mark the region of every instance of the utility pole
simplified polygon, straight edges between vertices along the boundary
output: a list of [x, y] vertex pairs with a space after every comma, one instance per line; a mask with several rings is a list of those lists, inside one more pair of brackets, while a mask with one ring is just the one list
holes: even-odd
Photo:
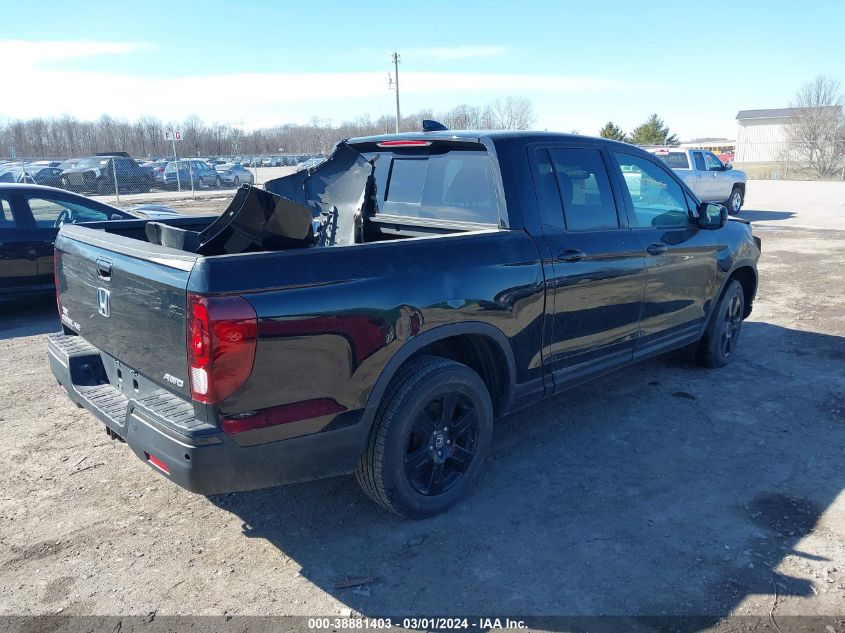
[[389, 87], [395, 87], [396, 97], [396, 124], [395, 129], [396, 133], [400, 133], [400, 120], [401, 122], [400, 107], [398, 65], [400, 62], [400, 56], [395, 50], [391, 57], [394, 64], [395, 71], [395, 80], [391, 78], [389, 81]]

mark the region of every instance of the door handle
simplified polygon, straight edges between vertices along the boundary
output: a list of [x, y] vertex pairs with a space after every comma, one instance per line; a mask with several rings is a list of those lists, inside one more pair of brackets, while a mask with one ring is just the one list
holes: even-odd
[[645, 250], [650, 254], [656, 256], [664, 253], [667, 251], [667, 247], [664, 245], [656, 243], [651, 243]]
[[97, 273], [99, 278], [105, 281], [110, 281], [111, 274], [112, 270], [112, 264], [106, 260], [98, 259], [96, 261], [96, 265]]
[[583, 252], [576, 249], [566, 249], [558, 254], [558, 259], [563, 262], [572, 263], [581, 261], [585, 256]]

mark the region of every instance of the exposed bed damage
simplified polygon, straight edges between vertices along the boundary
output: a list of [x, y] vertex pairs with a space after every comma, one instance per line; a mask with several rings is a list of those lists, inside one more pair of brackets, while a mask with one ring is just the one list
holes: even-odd
[[208, 256], [263, 251], [270, 251], [354, 243], [362, 225], [364, 204], [374, 187], [374, 165], [346, 143], [341, 141], [326, 162], [312, 169], [267, 182], [264, 190], [246, 184], [241, 187], [224, 213], [202, 232], [189, 231], [157, 222], [150, 222], [145, 229], [149, 242]]

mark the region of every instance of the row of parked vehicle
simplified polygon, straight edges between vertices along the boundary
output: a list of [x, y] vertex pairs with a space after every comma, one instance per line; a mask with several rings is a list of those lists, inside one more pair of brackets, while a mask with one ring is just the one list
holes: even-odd
[[140, 162], [123, 152], [108, 152], [85, 158], [76, 158], [63, 161], [17, 161], [0, 163], [0, 183], [27, 183], [56, 187], [81, 193], [109, 194], [120, 193], [145, 193], [153, 189], [174, 189], [237, 187], [243, 184], [255, 184], [255, 175], [247, 167], [293, 165], [300, 169], [308, 169], [323, 161], [324, 157], [296, 155], [280, 157], [225, 158], [221, 157], [180, 159], [164, 158]]
[[324, 156], [308, 154], [306, 155], [263, 156], [243, 157], [237, 156], [232, 159], [232, 162], [238, 163], [248, 167], [268, 167], [295, 166], [299, 168], [301, 164], [313, 160], [324, 160]]

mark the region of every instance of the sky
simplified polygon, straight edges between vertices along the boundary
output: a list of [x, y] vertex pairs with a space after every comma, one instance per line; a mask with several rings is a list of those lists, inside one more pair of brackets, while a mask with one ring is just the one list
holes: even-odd
[[445, 110], [462, 103], [480, 105], [511, 95], [528, 97], [534, 105], [536, 129], [594, 134], [610, 119], [628, 131], [656, 112], [680, 138], [735, 137], [738, 110], [787, 106], [799, 87], [821, 73], [845, 82], [845, 1], [738, 0], [542, 1], [522, 0], [380, 1], [180, 0], [132, 2], [0, 0], [0, 56], [5, 87], [0, 104], [0, 120], [67, 115], [94, 120], [104, 113], [133, 121], [143, 114], [174, 122], [195, 114], [208, 123], [231, 123], [247, 129], [317, 119], [334, 124], [367, 115], [373, 118], [395, 114], [395, 94], [387, 88], [393, 50], [399, 51], [400, 102], [404, 114], [424, 109]]

